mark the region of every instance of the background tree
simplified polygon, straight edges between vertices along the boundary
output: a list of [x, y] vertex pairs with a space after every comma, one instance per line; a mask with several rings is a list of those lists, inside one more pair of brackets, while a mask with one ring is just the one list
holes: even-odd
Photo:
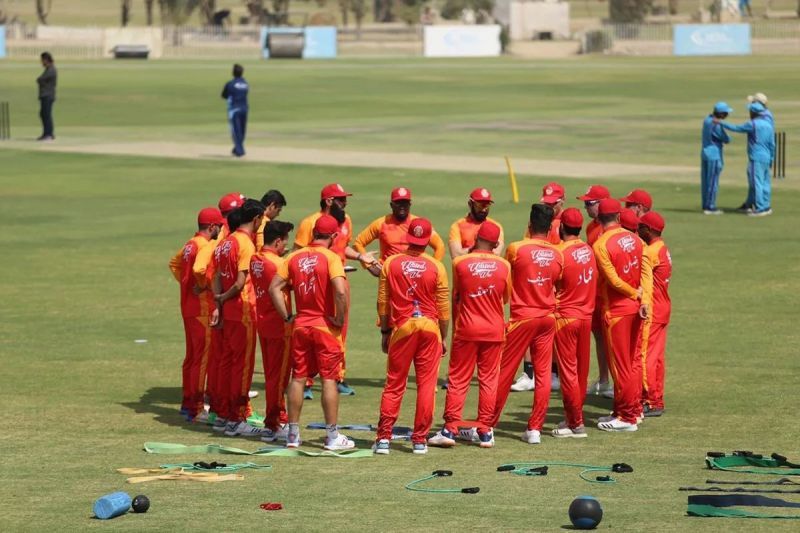
[[215, 21], [214, 19], [214, 15], [216, 11], [216, 0], [201, 0], [199, 3], [200, 12], [204, 24], [209, 25], [213, 25]]
[[161, 12], [161, 22], [177, 26], [184, 25], [188, 20], [201, 2], [201, 0], [159, 0], [159, 5]]
[[652, 0], [610, 0], [609, 5], [609, 17], [612, 23], [640, 23], [644, 21], [645, 17], [652, 9]]
[[146, 18], [146, 22], [147, 26], [152, 26], [153, 20], [153, 8], [154, 0], [145, 0]]
[[121, 0], [121, 26], [126, 27], [130, 20], [131, 0]]
[[37, 16], [40, 24], [47, 25], [47, 17], [49, 16], [52, 6], [53, 0], [36, 0], [36, 6]]

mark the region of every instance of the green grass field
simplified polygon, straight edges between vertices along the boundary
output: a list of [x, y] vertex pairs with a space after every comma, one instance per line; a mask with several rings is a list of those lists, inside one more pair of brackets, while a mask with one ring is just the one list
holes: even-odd
[[[646, 186], [667, 221], [666, 237], [675, 266], [671, 285], [674, 309], [668, 346], [667, 416], [645, 422], [637, 434], [614, 435], [592, 430], [585, 441], [563, 442], [547, 437], [536, 447], [518, 441], [530, 408], [530, 394], [513, 394], [497, 431], [497, 447], [489, 451], [466, 446], [414, 456], [400, 444], [389, 457], [349, 460], [272, 458], [272, 472], [245, 472], [246, 481], [216, 484], [169, 482], [128, 485], [114, 469], [204, 460], [240, 461], [235, 456], [149, 456], [140, 449], [145, 441], [197, 444], [213, 442], [255, 449], [255, 443], [217, 437], [205, 428], [186, 424], [178, 415], [183, 338], [175, 283], [166, 267], [169, 258], [192, 234], [195, 211], [234, 189], [259, 198], [267, 188], [280, 188], [290, 201], [281, 218], [296, 221], [316, 208], [319, 186], [335, 180], [356, 192], [348, 209], [358, 229], [385, 212], [390, 188], [403, 184], [414, 191], [414, 212], [430, 217], [440, 232], [465, 211], [465, 196], [474, 186], [488, 185], [499, 199], [492, 212], [512, 238], [523, 233], [529, 204], [550, 176], [520, 176], [522, 203], [510, 203], [506, 176], [420, 171], [355, 168], [34, 152], [20, 140], [0, 152], [0, 243], [6, 252], [0, 291], [0, 395], [7, 425], [0, 437], [4, 460], [0, 478], [4, 530], [228, 530], [252, 528], [383, 530], [434, 529], [556, 530], [569, 523], [565, 510], [577, 494], [598, 496], [606, 511], [601, 529], [652, 531], [791, 530], [788, 521], [687, 519], [685, 485], [755, 476], [711, 474], [702, 466], [705, 451], [743, 449], [800, 457], [794, 426], [800, 338], [796, 326], [800, 251], [793, 232], [800, 219], [797, 160], [789, 149], [789, 178], [774, 189], [774, 216], [756, 220], [741, 216], [703, 217], [698, 211], [697, 186], [661, 178], [611, 178], [612, 192], [620, 196], [635, 186]], [[768, 93], [780, 127], [797, 139], [800, 101], [792, 99], [800, 74], [792, 57], [690, 61], [600, 58], [561, 62], [490, 61], [279, 63], [247, 66], [254, 96], [249, 145], [400, 151], [682, 165], [697, 164], [699, 122], [716, 99], [727, 99], [744, 118], [743, 96], [757, 90]], [[220, 63], [93, 63], [63, 63], [56, 113], [57, 144], [157, 140], [228, 143], [219, 92], [229, 67]], [[374, 320], [375, 280], [360, 271], [351, 276], [353, 299], [348, 354], [349, 380], [358, 393], [341, 401], [341, 423], [375, 423], [385, 365]], [[32, 86], [38, 67], [13, 62], [0, 64], [0, 100], [11, 101], [16, 139], [38, 135]], [[525, 478], [494, 472], [502, 462], [539, 460], [599, 464], [627, 461], [636, 469], [611, 486], [590, 485], [578, 479], [576, 470], [553, 468], [545, 478]], [[150, 496], [151, 512], [102, 523], [91, 519], [91, 503], [114, 489]], [[722, 208], [735, 207], [744, 199], [742, 137], [729, 149], [720, 202]], [[481, 486], [478, 496], [410, 493], [402, 486], [438, 468], [453, 469], [456, 475], [437, 486]], [[585, 407], [590, 421], [609, 410], [610, 402], [591, 397]], [[570, 199], [586, 190], [587, 180], [563, 179]], [[322, 419], [317, 401], [306, 404], [303, 423]], [[412, 385], [399, 424], [411, 424], [414, 389]], [[560, 398], [552, 396], [548, 427], [561, 419]], [[286, 510], [267, 514], [257, 506], [266, 501], [282, 501]], [[322, 432], [305, 432], [309, 450], [321, 445]], [[437, 394], [437, 426], [445, 397]], [[370, 433], [351, 433], [367, 446]], [[475, 409], [474, 390], [466, 413]]]

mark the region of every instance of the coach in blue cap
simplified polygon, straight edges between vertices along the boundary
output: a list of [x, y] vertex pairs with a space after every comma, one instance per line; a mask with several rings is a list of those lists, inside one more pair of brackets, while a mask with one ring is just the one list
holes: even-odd
[[770, 169], [775, 156], [775, 148], [774, 127], [771, 121], [763, 115], [766, 109], [762, 103], [755, 101], [748, 106], [750, 114], [750, 120], [740, 125], [721, 124], [725, 130], [742, 133], [747, 133], [748, 143], [748, 196], [744, 207], [749, 216], [764, 216], [772, 214], [771, 203], [771, 178]]
[[733, 109], [725, 102], [717, 102], [714, 107], [712, 113], [707, 116], [703, 122], [702, 135], [701, 168], [701, 193], [703, 213], [710, 216], [724, 213], [716, 207], [716, 198], [719, 186], [719, 179], [724, 165], [723, 154], [723, 145], [728, 143], [730, 139], [719, 122], [725, 119]]

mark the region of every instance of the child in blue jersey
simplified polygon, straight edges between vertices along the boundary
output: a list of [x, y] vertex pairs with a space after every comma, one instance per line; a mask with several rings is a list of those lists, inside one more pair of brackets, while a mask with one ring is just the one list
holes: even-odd
[[724, 213], [716, 207], [716, 198], [719, 185], [719, 179], [724, 165], [723, 154], [723, 145], [729, 143], [729, 136], [718, 121], [725, 119], [732, 110], [726, 102], [718, 102], [711, 113], [704, 119], [702, 133], [701, 168], [701, 196], [703, 213], [709, 215], [715, 215]]
[[763, 216], [772, 214], [771, 203], [771, 174], [770, 169], [775, 156], [775, 143], [773, 122], [763, 115], [766, 109], [760, 102], [755, 101], [749, 105], [750, 120], [740, 125], [721, 124], [728, 131], [747, 133], [748, 143], [748, 167], [747, 171], [749, 188], [748, 195], [745, 205], [750, 216]]
[[232, 154], [237, 157], [241, 157], [245, 154], [244, 143], [246, 131], [248, 108], [248, 102], [247, 97], [249, 90], [249, 86], [247, 82], [243, 77], [244, 68], [240, 64], [235, 64], [233, 68], [233, 79], [226, 83], [221, 94], [222, 98], [227, 100], [228, 116], [229, 123], [234, 146]]

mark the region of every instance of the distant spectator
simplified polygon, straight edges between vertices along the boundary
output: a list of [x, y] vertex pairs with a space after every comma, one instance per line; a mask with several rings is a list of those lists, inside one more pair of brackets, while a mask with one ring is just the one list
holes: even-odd
[[36, 140], [41, 141], [51, 141], [55, 139], [52, 112], [53, 105], [56, 97], [57, 72], [52, 55], [48, 51], [41, 54], [41, 63], [45, 70], [37, 79], [38, 89], [38, 95], [40, 103], [40, 116], [43, 127], [43, 134]]
[[420, 16], [420, 25], [433, 25], [435, 22], [435, 15], [431, 9], [430, 6], [426, 6], [423, 10]]
[[248, 100], [249, 85], [243, 77], [244, 68], [238, 64], [233, 65], [233, 79], [226, 83], [221, 94], [222, 98], [226, 100], [228, 111], [228, 119], [234, 146], [232, 150], [232, 154], [237, 157], [241, 157], [245, 155], [244, 144], [246, 132], [247, 118], [249, 109]]

